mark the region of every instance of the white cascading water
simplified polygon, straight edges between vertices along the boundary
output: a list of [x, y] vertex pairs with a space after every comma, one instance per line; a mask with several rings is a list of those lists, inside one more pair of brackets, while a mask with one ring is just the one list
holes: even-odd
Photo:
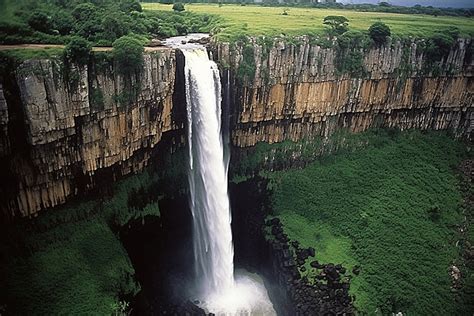
[[227, 187], [227, 173], [224, 158], [224, 150], [221, 135], [221, 88], [218, 68], [216, 64], [208, 59], [206, 50], [202, 47], [183, 51], [185, 58], [186, 97], [189, 129], [188, 134], [188, 142], [190, 157], [190, 166], [189, 177], [191, 210], [193, 215], [195, 267], [202, 293], [209, 294], [216, 291], [221, 292], [233, 287], [233, 253], [232, 236], [230, 227], [231, 218]]
[[233, 251], [230, 208], [228, 194], [228, 181], [227, 177], [228, 157], [224, 157], [224, 146], [221, 128], [221, 87], [218, 66], [209, 59], [205, 48], [195, 45], [186, 46], [182, 44], [184, 38], [177, 38], [169, 44], [181, 49], [185, 57], [185, 73], [188, 126], [189, 168], [190, 203], [193, 216], [194, 237], [193, 235], [196, 280], [196, 293], [194, 299], [198, 299], [202, 308], [217, 315], [276, 315], [262, 281], [257, 275], [243, 272], [234, 276]]

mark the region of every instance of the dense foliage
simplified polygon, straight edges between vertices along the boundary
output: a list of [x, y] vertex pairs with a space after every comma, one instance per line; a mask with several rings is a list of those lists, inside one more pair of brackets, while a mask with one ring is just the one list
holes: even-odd
[[369, 134], [367, 148], [354, 151], [347, 148], [334, 155], [326, 156], [302, 169], [268, 173], [274, 193], [272, 198], [275, 214], [281, 217], [290, 238], [299, 240], [304, 247], [313, 246], [316, 250], [316, 257], [322, 262], [336, 262], [351, 267], [360, 266], [360, 274], [351, 280], [351, 291], [356, 297], [355, 303], [358, 309], [365, 314], [381, 313], [388, 314], [399, 312], [416, 315], [434, 314], [453, 315], [470, 314], [466, 302], [457, 302], [450, 288], [452, 280], [448, 272], [450, 265], [459, 263], [460, 257], [456, 242], [460, 237], [456, 227], [462, 221], [461, 195], [455, 169], [465, 154], [461, 144], [440, 133], [405, 132], [387, 134], [379, 133], [375, 139]]
[[109, 193], [100, 198], [83, 202], [71, 202], [61, 207], [41, 213], [37, 218], [7, 226], [0, 225], [0, 307], [5, 308], [8, 314], [17, 315], [118, 315], [115, 312], [136, 294], [140, 287], [134, 279], [135, 272], [128, 255], [118, 238], [118, 230], [133, 219], [142, 219], [146, 216], [160, 216], [159, 201], [162, 194], [171, 197], [185, 187], [186, 150], [178, 150], [173, 155], [169, 154], [161, 158], [158, 164], [162, 169], [149, 169], [102, 189]]
[[81, 66], [83, 66], [87, 64], [89, 60], [90, 55], [92, 46], [90, 42], [89, 42], [83, 38], [78, 36], [74, 36], [66, 46], [64, 50], [64, 56], [66, 61], [71, 63], [75, 63]]
[[119, 70], [124, 74], [130, 74], [137, 73], [142, 68], [143, 62], [143, 53], [144, 51], [143, 44], [138, 38], [131, 36], [124, 36], [114, 41], [113, 46], [113, 53], [114, 59], [117, 65]]
[[123, 0], [117, 1], [109, 0], [85, 2], [77, 1], [46, 0], [38, 1], [27, 0], [16, 2], [7, 0], [0, 3], [0, 44], [29, 43], [56, 43], [60, 44], [67, 43], [70, 36], [79, 36], [99, 46], [111, 46], [115, 40], [125, 35], [136, 34], [148, 37], [161, 37], [172, 36], [189, 32], [208, 31], [214, 18], [206, 14], [199, 15], [190, 13], [178, 14], [170, 10], [166, 12], [143, 12], [140, 3], [136, 0]]
[[175, 2], [177, 3], [174, 3], [173, 7], [172, 7], [174, 11], [179, 12], [185, 11], [185, 8], [183, 4], [179, 2]]
[[346, 17], [342, 16], [326, 16], [323, 20], [323, 24], [327, 25], [331, 28], [331, 33], [339, 35], [342, 34], [348, 30], [348, 27], [349, 21]]
[[390, 28], [387, 25], [382, 22], [376, 22], [369, 27], [369, 34], [372, 39], [375, 43], [379, 45], [384, 44], [387, 40], [388, 36], [389, 38], [391, 34]]

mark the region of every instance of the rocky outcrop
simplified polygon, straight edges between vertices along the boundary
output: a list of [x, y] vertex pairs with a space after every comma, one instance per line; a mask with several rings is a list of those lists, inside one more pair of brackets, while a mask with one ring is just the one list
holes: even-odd
[[[30, 216], [41, 210], [62, 204], [69, 198], [107, 185], [124, 175], [140, 171], [148, 164], [164, 133], [182, 129], [186, 121], [182, 55], [170, 48], [163, 47], [145, 55], [141, 75], [120, 76], [109, 59], [97, 59], [82, 69], [55, 59], [29, 60], [12, 69], [8, 75], [0, 74], [0, 211], [1, 217]], [[421, 41], [395, 42], [381, 47], [358, 51], [359, 60], [346, 51], [342, 53], [335, 47], [323, 47], [303, 36], [296, 45], [279, 39], [267, 45], [254, 38], [250, 43], [234, 46], [224, 43], [211, 44], [215, 59], [230, 70], [222, 77], [225, 87], [223, 125], [230, 126], [233, 148], [250, 147], [261, 141], [269, 143], [317, 137], [326, 137], [342, 127], [357, 132], [373, 127], [388, 127], [451, 130], [457, 136], [472, 138], [474, 89], [473, 71], [474, 66], [471, 40], [459, 40], [442, 62], [428, 68]], [[341, 71], [340, 63], [346, 59], [362, 66], [358, 74]]]
[[0, 83], [0, 158], [5, 156], [9, 154], [10, 150], [9, 149], [8, 126], [9, 117], [7, 104], [4, 95], [3, 87]]
[[231, 47], [227, 44], [216, 44], [215, 50], [221, 63], [229, 66], [238, 74], [242, 64], [255, 69], [255, 75], [250, 78], [238, 79], [232, 85], [238, 87], [233, 99], [234, 118], [231, 141], [238, 147], [252, 146], [261, 141], [272, 143], [290, 139], [294, 141], [317, 136], [327, 136], [339, 128], [348, 128], [356, 133], [372, 127], [386, 127], [430, 129], [450, 129], [457, 135], [472, 137], [474, 115], [472, 109], [474, 98], [474, 81], [472, 77], [473, 66], [471, 40], [461, 39], [441, 63], [432, 65], [432, 70], [426, 67], [426, 57], [420, 47], [424, 43], [415, 41], [390, 43], [382, 47], [361, 51], [362, 75], [356, 76], [340, 72], [339, 64], [343, 58], [351, 58], [346, 51], [342, 58], [336, 47], [326, 48], [311, 43], [309, 38], [303, 37], [300, 44], [291, 45], [279, 40], [268, 46], [253, 40], [253, 64], [249, 64], [249, 57], [245, 55], [245, 45]]
[[[139, 171], [148, 163], [151, 150], [160, 140], [164, 132], [183, 127], [173, 119], [172, 107], [176, 72], [176, 55], [173, 49], [163, 48], [156, 53], [144, 55], [144, 66], [138, 78], [125, 78], [115, 73], [111, 62], [99, 69], [99, 61], [82, 68], [72, 66], [64, 71], [65, 66], [59, 60], [27, 60], [16, 69], [14, 80], [19, 92], [15, 97], [20, 105], [26, 130], [23, 138], [7, 137], [8, 114], [9, 100], [4, 99], [0, 89], [0, 111], [1, 155], [8, 154], [8, 141], [25, 142], [27, 149], [9, 154], [8, 163], [2, 170], [14, 182], [2, 183], [1, 206], [4, 214], [14, 215], [18, 210], [22, 216], [32, 215], [40, 210], [64, 203], [68, 197], [85, 191], [105, 181], [113, 181], [115, 177]], [[113, 171], [106, 175], [103, 171], [112, 167]], [[130, 87], [138, 92], [135, 96], [129, 91]], [[128, 85], [123, 82], [129, 80]]]

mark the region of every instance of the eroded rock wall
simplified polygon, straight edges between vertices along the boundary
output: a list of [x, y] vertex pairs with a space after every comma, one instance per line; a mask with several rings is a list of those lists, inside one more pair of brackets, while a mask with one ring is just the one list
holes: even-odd
[[[110, 61], [97, 61], [85, 67], [67, 66], [54, 59], [25, 61], [0, 80], [0, 212], [4, 218], [35, 215], [38, 211], [64, 203], [69, 198], [109, 184], [121, 176], [142, 170], [149, 162], [165, 132], [178, 131], [182, 133], [186, 118], [185, 109], [183, 56], [173, 49], [163, 48], [145, 55], [144, 66], [139, 76], [122, 77]], [[297, 45], [278, 41], [269, 46], [251, 41], [254, 75], [243, 79], [237, 77], [244, 58], [244, 46], [221, 43], [213, 45], [214, 57], [222, 65], [230, 68], [223, 78], [226, 89], [224, 112], [230, 117], [231, 140], [235, 148], [252, 146], [261, 141], [270, 143], [329, 135], [341, 127], [357, 132], [373, 127], [388, 127], [451, 130], [458, 136], [472, 139], [474, 86], [473, 75], [474, 64], [471, 40], [460, 40], [433, 72], [426, 71], [426, 59], [418, 41], [393, 43], [362, 52], [363, 73], [356, 76], [340, 72], [338, 65], [342, 58], [334, 47], [324, 48], [303, 37]]]
[[[252, 146], [261, 141], [273, 143], [289, 139], [295, 141], [308, 137], [325, 136], [340, 128], [348, 128], [356, 133], [372, 127], [386, 127], [430, 129], [449, 129], [459, 136], [472, 137], [474, 117], [472, 109], [474, 98], [474, 81], [472, 77], [473, 65], [471, 40], [460, 39], [440, 64], [433, 66], [431, 71], [426, 69], [426, 57], [420, 47], [424, 44], [419, 41], [389, 43], [388, 45], [363, 51], [363, 74], [356, 76], [339, 72], [337, 63], [342, 62], [335, 47], [325, 48], [311, 43], [310, 38], [301, 38], [301, 43], [293, 46], [277, 40], [270, 46], [261, 45], [254, 39], [252, 44], [255, 76], [234, 81], [232, 85], [238, 87], [233, 99], [234, 117], [232, 135], [232, 142], [239, 147]], [[244, 61], [244, 45], [231, 46], [227, 44], [217, 44], [215, 50], [221, 63], [238, 73], [241, 65]]]
[[[29, 60], [22, 63], [15, 71], [14, 78], [10, 78], [10, 86], [17, 86], [7, 100], [2, 96], [4, 91], [0, 88], [0, 154], [4, 163], [2, 170], [1, 206], [3, 214], [9, 216], [17, 215], [26, 216], [34, 214], [40, 210], [62, 204], [70, 197], [120, 176], [141, 170], [148, 164], [152, 148], [161, 140], [162, 133], [183, 127], [173, 116], [173, 96], [176, 72], [176, 51], [165, 48], [151, 54], [145, 54], [143, 68], [137, 80], [134, 76], [127, 78], [116, 73], [112, 62], [100, 68], [97, 61], [81, 68], [71, 66], [66, 73], [60, 60]], [[24, 124], [25, 130], [24, 135], [8, 135], [9, 130], [13, 130], [14, 126], [8, 126], [8, 110], [14, 107], [23, 117], [10, 125]], [[10, 142], [26, 144], [10, 152]], [[139, 87], [137, 96], [130, 97], [132, 87]], [[106, 174], [103, 170], [112, 170]]]

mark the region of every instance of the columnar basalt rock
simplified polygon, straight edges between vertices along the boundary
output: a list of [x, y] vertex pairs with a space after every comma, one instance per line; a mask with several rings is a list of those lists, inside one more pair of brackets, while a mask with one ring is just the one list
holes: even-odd
[[[53, 59], [29, 60], [24, 62], [0, 85], [0, 176], [4, 179], [0, 186], [0, 212], [2, 217], [35, 215], [38, 211], [64, 203], [68, 198], [113, 181], [121, 176], [142, 170], [147, 164], [163, 133], [184, 128], [185, 117], [176, 119], [176, 114], [185, 110], [183, 71], [179, 54], [173, 49], [164, 47], [144, 55], [144, 66], [139, 76], [122, 77], [109, 62], [96, 62], [82, 69]], [[336, 48], [319, 46], [304, 36], [296, 45], [278, 39], [270, 45], [261, 43], [256, 39], [251, 40], [255, 73], [255, 77], [242, 80], [236, 78], [245, 50], [243, 46], [220, 43], [211, 44], [217, 61], [231, 69], [231, 119], [232, 141], [235, 147], [250, 147], [261, 141], [269, 143], [331, 135], [337, 129], [346, 128], [358, 133], [372, 127], [386, 127], [452, 130], [457, 135], [472, 139], [474, 90], [472, 44], [470, 39], [461, 39], [435, 71], [426, 71], [426, 57], [421, 49], [422, 41], [394, 42], [385, 46], [362, 51], [364, 74], [355, 77], [337, 70], [341, 57]]]
[[[4, 166], [17, 181], [3, 184], [17, 187], [3, 196], [1, 205], [4, 215], [19, 211], [22, 216], [32, 215], [40, 210], [64, 203], [67, 198], [93, 187], [96, 181], [94, 174], [103, 169], [114, 168], [114, 177], [142, 170], [147, 164], [153, 147], [160, 141], [162, 133], [182, 127], [182, 123], [174, 122], [172, 115], [172, 108], [176, 69], [175, 50], [163, 48], [157, 53], [144, 55], [144, 65], [138, 79], [131, 77], [132, 86], [138, 87], [138, 95], [124, 101], [119, 99], [128, 93], [123, 77], [113, 72], [113, 65], [109, 65], [109, 69], [93, 70], [95, 65], [79, 68], [72, 66], [68, 69], [68, 79], [61, 69], [65, 67], [60, 60], [29, 60], [22, 63], [17, 69], [15, 75], [26, 128], [26, 139], [28, 150], [24, 153], [12, 153], [8, 160], [9, 166]], [[6, 101], [0, 92], [0, 110], [2, 114], [0, 122], [2, 154], [7, 153], [8, 145], [7, 125], [8, 121]]]
[[10, 151], [9, 145], [8, 132], [8, 123], [9, 119], [8, 110], [7, 104], [4, 95], [4, 93], [2, 84], [0, 84], [0, 158], [1, 158], [8, 155]]
[[[236, 79], [239, 91], [235, 94], [234, 107], [234, 124], [232, 136], [233, 143], [240, 147], [252, 146], [261, 141], [272, 143], [290, 139], [294, 141], [317, 136], [326, 136], [340, 128], [348, 128], [356, 133], [377, 126], [386, 127], [432, 129], [450, 129], [457, 135], [471, 137], [472, 129], [474, 90], [472, 48], [470, 39], [461, 39], [439, 66], [436, 73], [425, 68], [426, 58], [420, 48], [422, 41], [394, 42], [382, 47], [368, 49], [364, 54], [363, 61], [364, 75], [357, 78], [337, 71], [337, 48], [324, 48], [312, 43], [308, 37], [302, 37], [298, 45], [290, 45], [278, 40], [266, 48], [255, 39], [251, 44], [254, 48], [255, 77], [245, 80]], [[215, 51], [222, 62], [236, 71], [244, 60], [242, 47], [231, 47], [227, 44], [215, 44]]]

